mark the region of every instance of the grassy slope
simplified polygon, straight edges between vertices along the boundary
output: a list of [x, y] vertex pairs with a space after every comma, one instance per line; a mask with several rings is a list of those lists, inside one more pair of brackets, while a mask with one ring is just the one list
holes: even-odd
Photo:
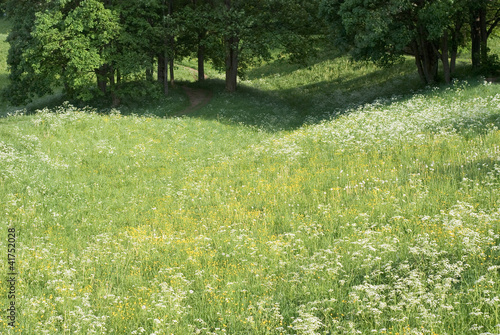
[[[76, 333], [157, 334], [328, 334], [374, 333], [397, 334], [471, 334], [498, 333], [500, 288], [499, 218], [500, 98], [497, 85], [458, 82], [451, 88], [423, 90], [416, 94], [390, 97], [395, 93], [408, 93], [419, 86], [411, 67], [406, 63], [387, 72], [340, 58], [319, 61], [306, 70], [279, 63], [254, 70], [238, 95], [224, 94], [219, 80], [209, 81], [216, 93], [211, 104], [191, 117], [170, 119], [85, 112], [66, 106], [29, 116], [17, 115], [0, 120], [0, 224], [17, 229], [18, 305], [17, 332], [7, 327], [6, 313], [0, 314], [1, 333], [50, 334]], [[6, 309], [7, 286], [2, 282], [0, 292], [2, 310]], [[7, 249], [5, 228], [0, 248]], [[0, 263], [2, 274], [8, 269], [5, 261]], [[371, 103], [379, 94], [384, 97]]]

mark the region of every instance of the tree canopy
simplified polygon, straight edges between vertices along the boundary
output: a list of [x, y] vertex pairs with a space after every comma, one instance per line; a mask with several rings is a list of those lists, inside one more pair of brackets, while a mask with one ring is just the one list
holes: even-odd
[[[63, 87], [66, 94], [82, 99], [88, 99], [97, 95], [111, 94], [114, 103], [119, 103], [119, 96], [123, 93], [124, 81], [137, 79], [137, 74], [144, 74], [145, 80], [151, 81], [155, 69], [159, 80], [168, 94], [168, 75], [173, 84], [173, 62], [177, 57], [196, 56], [199, 60], [200, 79], [204, 79], [204, 60], [211, 60], [215, 66], [226, 73], [226, 89], [233, 92], [236, 88], [237, 76], [242, 76], [248, 65], [257, 60], [266, 60], [270, 58], [272, 48], [281, 48], [296, 58], [305, 57], [309, 42], [308, 35], [315, 33], [313, 27], [317, 10], [314, 1], [310, 0], [299, 3], [289, 0], [262, 0], [250, 2], [237, 0], [86, 0], [33, 1], [8, 0], [7, 13], [15, 23], [8, 40], [11, 45], [8, 62], [11, 72], [11, 84], [5, 93], [12, 103], [18, 104], [28, 101], [34, 97], [52, 92], [55, 88]], [[89, 85], [93, 80], [97, 85]]]
[[442, 64], [445, 81], [450, 82], [459, 48], [470, 42], [472, 63], [476, 68], [489, 62], [487, 41], [500, 21], [500, 0], [494, 0], [350, 0], [258, 0], [254, 1], [232, 0], [62, 0], [56, 1], [6, 0], [6, 10], [13, 22], [13, 28], [8, 38], [10, 45], [8, 64], [10, 68], [10, 84], [4, 93], [12, 103], [19, 104], [62, 87], [69, 96], [87, 100], [98, 95], [110, 95], [114, 104], [118, 104], [121, 96], [127, 94], [127, 82], [139, 81], [152, 84], [154, 72], [167, 95], [169, 86], [174, 84], [173, 62], [187, 56], [198, 58], [199, 81], [204, 79], [204, 63], [208, 61], [225, 74], [225, 85], [228, 92], [236, 90], [237, 80], [253, 62], [271, 59], [271, 50], [280, 50], [289, 55], [292, 60], [303, 60], [312, 49], [314, 37], [324, 34], [322, 18], [328, 23], [335, 37], [332, 43], [349, 51], [354, 58], [374, 61], [381, 65], [390, 65], [406, 55], [413, 56], [421, 79], [425, 83], [434, 83], [438, 78], [438, 64]]
[[[444, 76], [447, 83], [451, 80], [458, 48], [467, 41], [466, 34], [464, 28], [469, 25], [473, 33], [478, 25], [483, 27], [486, 23], [486, 18], [481, 17], [487, 12], [493, 12], [497, 17], [490, 22], [491, 31], [498, 23], [498, 5], [498, 1], [438, 0], [393, 0], [389, 1], [375, 0], [366, 1], [362, 0], [321, 0], [321, 12], [333, 29], [338, 43], [349, 49], [356, 59], [367, 59], [384, 65], [391, 64], [399, 59], [404, 55], [413, 55], [423, 83], [432, 83], [437, 80], [439, 59], [443, 65]], [[474, 53], [483, 53], [483, 62], [487, 52], [486, 33], [480, 30], [477, 36], [471, 34], [473, 42], [480, 41], [481, 45]]]

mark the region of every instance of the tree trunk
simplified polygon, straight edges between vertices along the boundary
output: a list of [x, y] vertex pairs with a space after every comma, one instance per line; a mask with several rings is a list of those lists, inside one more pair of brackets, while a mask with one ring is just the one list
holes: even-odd
[[198, 46], [198, 81], [200, 82], [204, 81], [205, 77], [204, 64], [204, 55], [205, 51], [204, 48], [199, 39]]
[[425, 34], [423, 33], [423, 29], [419, 29], [420, 35], [417, 42], [420, 56], [420, 60], [422, 67], [423, 80], [425, 84], [432, 84], [436, 81], [438, 70], [438, 66], [439, 56], [436, 51], [437, 50], [436, 46], [425, 38]]
[[415, 58], [415, 62], [417, 66], [418, 70], [419, 76], [423, 84], [426, 84], [426, 79], [423, 68], [422, 59], [420, 52], [420, 49], [417, 42], [414, 42], [412, 48]]
[[[203, 38], [203, 34], [199, 33], [198, 36], [198, 40], [197, 49], [198, 47], [197, 54], [198, 64], [197, 68], [198, 72], [198, 82], [203, 82], [205, 78], [204, 60], [205, 56], [205, 46], [201, 44], [201, 42]], [[197, 4], [196, 0], [193, 0], [193, 2], [195, 9]]]
[[452, 47], [450, 58], [450, 72], [452, 76], [455, 73], [456, 69], [456, 61], [458, 53], [458, 46], [454, 45]]
[[[226, 37], [226, 57], [225, 61], [226, 65], [225, 78], [225, 87], [228, 92], [233, 92], [236, 90], [237, 80], [238, 58], [239, 39], [233, 35], [234, 36]], [[231, 0], [225, 0], [225, 5], [228, 12], [232, 6]]]
[[121, 84], [121, 73], [119, 68], [115, 71], [117, 72], [116, 76], [116, 80], [118, 86], [119, 85]]
[[486, 64], [488, 61], [488, 52], [487, 41], [488, 37], [486, 17], [486, 8], [483, 8], [479, 10], [479, 29], [481, 38], [480, 41], [480, 47], [481, 49], [480, 53], [481, 61], [482, 64]]
[[174, 62], [172, 58], [170, 61], [170, 83], [173, 88], [175, 86], [174, 75]]
[[443, 36], [441, 40], [441, 60], [443, 65], [443, 69], [445, 81], [448, 85], [451, 81], [451, 72], [449, 60], [448, 35], [448, 31], [445, 30]]
[[67, 76], [66, 71], [66, 66], [63, 66], [62, 69], [62, 76], [63, 82], [64, 92], [68, 97], [73, 98], [74, 96], [74, 90], [72, 86], [69, 82]]
[[481, 33], [479, 21], [480, 21], [479, 17], [479, 13], [478, 15], [475, 15], [473, 20], [471, 24], [471, 54], [472, 64], [474, 68], [476, 68], [480, 67], [481, 63], [480, 55], [481, 51]]
[[120, 99], [117, 94], [116, 91], [117, 89], [115, 79], [115, 72], [114, 67], [110, 67], [109, 76], [110, 84], [110, 88], [112, 100], [112, 107], [118, 107], [120, 104]]
[[146, 81], [150, 82], [153, 81], [153, 70], [151, 68], [147, 68], [145, 72], [146, 76]]
[[100, 67], [100, 68], [95, 70], [97, 81], [97, 86], [100, 92], [104, 94], [106, 94], [107, 88], [107, 65], [105, 64]]
[[428, 41], [429, 45], [427, 48], [428, 54], [428, 62], [426, 65], [427, 72], [429, 75], [428, 83], [433, 85], [436, 81], [438, 73], [439, 63], [439, 59], [438, 55], [434, 52], [434, 49], [431, 42], [429, 42]]
[[164, 83], [165, 62], [165, 57], [163, 54], [158, 56], [157, 79], [158, 82], [162, 84]]
[[233, 92], [236, 90], [237, 82], [238, 57], [238, 39], [234, 37], [230, 37], [227, 42], [228, 46], [227, 45], [226, 64], [226, 77], [225, 75], [226, 90], [229, 92]]
[[155, 63], [155, 58], [156, 57], [152, 56], [149, 61], [148, 64], [146, 71], [146, 80], [152, 82], [154, 81]]
[[461, 39], [463, 38], [462, 33], [462, 28], [464, 24], [463, 21], [460, 21], [455, 24], [450, 41], [451, 42], [450, 49], [450, 72], [452, 76], [455, 72], [456, 68], [456, 61], [458, 54], [458, 48], [460, 44]]
[[113, 66], [109, 66], [108, 77], [110, 85], [110, 89], [112, 92], [115, 88], [115, 71]]
[[67, 96], [71, 97], [73, 96], [73, 92], [70, 85], [69, 84], [66, 79], [65, 79], [63, 83], [64, 88], [64, 92]]
[[[167, 47], [167, 50], [169, 46], [172, 52], [170, 62], [170, 82], [172, 87], [174, 87], [174, 57], [175, 53], [174, 48], [175, 43], [174, 36], [170, 34], [169, 38]], [[168, 8], [168, 12], [171, 17], [173, 14], [174, 8], [174, 4], [173, 0], [169, 0]]]
[[423, 64], [423, 70], [425, 78], [426, 84], [430, 84], [434, 82], [433, 69], [432, 60], [432, 56], [428, 49], [429, 49], [429, 42], [425, 41], [422, 41], [423, 45], [422, 44]]
[[166, 49], [164, 59], [164, 68], [163, 75], [164, 75], [163, 79], [164, 91], [164, 95], [167, 96], [168, 94], [168, 71], [169, 61], [168, 56], [168, 52]]

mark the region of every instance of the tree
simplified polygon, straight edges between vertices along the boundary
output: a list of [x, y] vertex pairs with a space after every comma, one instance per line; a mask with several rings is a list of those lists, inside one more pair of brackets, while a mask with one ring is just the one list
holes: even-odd
[[[434, 52], [443, 65], [443, 71], [445, 82], [450, 84], [452, 75], [455, 69], [456, 59], [459, 46], [464, 44], [465, 40], [462, 34], [463, 27], [466, 23], [470, 12], [470, 1], [466, 0], [441, 0], [437, 1], [429, 1], [419, 12], [419, 16], [422, 28], [425, 32], [429, 41], [434, 43], [433, 48]], [[432, 83], [434, 80], [426, 82]], [[436, 76], [437, 74], [437, 65], [436, 67]]]
[[470, 14], [471, 24], [470, 22], [471, 32], [471, 53], [472, 63], [475, 68], [479, 68], [482, 64], [485, 65], [488, 63], [488, 39], [500, 22], [500, 2], [496, 0], [482, 0], [473, 2], [470, 6], [471, 8]]
[[236, 89], [238, 77], [242, 77], [249, 65], [271, 59], [271, 49], [279, 49], [291, 55], [294, 60], [302, 60], [310, 53], [312, 41], [309, 37], [314, 34], [318, 34], [318, 23], [316, 19], [317, 9], [317, 1], [309, 0], [300, 2], [288, 0], [261, 0], [252, 2], [237, 0], [191, 0], [189, 4], [183, 7], [179, 18], [181, 33], [179, 38], [181, 53], [185, 56], [195, 56], [198, 60], [198, 80], [204, 80], [204, 63], [206, 59], [211, 60], [218, 69], [226, 74], [226, 90], [231, 92]]
[[182, 57], [196, 57], [198, 65], [198, 81], [203, 81], [205, 77], [205, 70], [204, 66], [206, 58], [217, 54], [218, 43], [218, 37], [215, 31], [217, 30], [216, 25], [217, 16], [216, 1], [212, 0], [191, 0], [179, 10], [177, 18], [179, 22], [179, 35], [177, 41], [177, 54]]
[[[139, 72], [146, 73], [146, 78], [152, 79], [154, 63], [158, 61], [158, 73], [166, 94], [169, 90], [166, 82], [167, 72], [161, 70], [163, 66], [168, 72], [168, 60], [171, 59], [175, 29], [175, 23], [169, 10], [172, 6], [173, 0], [85, 0], [41, 1], [34, 7], [32, 1], [9, 0], [9, 14], [15, 23], [9, 41], [11, 45], [9, 60], [11, 84], [4, 93], [12, 102], [18, 104], [28, 101], [37, 95], [43, 95], [52, 92], [54, 88], [63, 87], [68, 96], [87, 100], [97, 95], [111, 95], [114, 106], [120, 103], [120, 95], [129, 93], [123, 84], [123, 79], [137, 80]], [[89, 86], [90, 81], [97, 82], [97, 91]]]
[[[312, 17], [311, 6], [315, 8], [317, 1], [307, 0], [300, 2], [289, 0], [265, 0], [251, 1], [226, 0], [219, 8], [217, 33], [222, 37], [221, 44], [224, 51], [224, 61], [222, 66], [221, 59], [214, 59], [214, 63], [220, 67], [223, 67], [226, 75], [226, 90], [232, 92], [236, 90], [237, 77], [243, 75], [247, 66], [255, 61], [269, 60], [271, 56], [270, 49], [283, 49], [297, 59], [302, 59], [312, 50], [311, 27], [315, 21]], [[317, 29], [317, 22], [314, 23]]]
[[[300, 2], [292, 0], [259, 0], [250, 2], [241, 0], [70, 0], [46, 1], [8, 0], [9, 15], [13, 18], [14, 27], [9, 38], [10, 45], [9, 60], [11, 84], [6, 91], [7, 97], [14, 103], [23, 103], [38, 95], [46, 94], [61, 86], [69, 96], [87, 100], [97, 95], [111, 95], [114, 106], [120, 102], [120, 95], [125, 94], [125, 80], [142, 80], [139, 74], [145, 75], [147, 81], [152, 81], [155, 62], [157, 67], [158, 81], [163, 84], [164, 94], [168, 93], [168, 74], [173, 85], [173, 58], [197, 54], [200, 80], [204, 79], [204, 63], [207, 58], [226, 73], [226, 90], [233, 92], [236, 88], [238, 76], [243, 76], [246, 68], [252, 63], [270, 59], [272, 50], [278, 48], [300, 60], [307, 55], [311, 41], [310, 36], [318, 32], [312, 28], [318, 25], [313, 18], [318, 0], [307, 0]], [[97, 90], [90, 85], [91, 81], [97, 82]]]
[[121, 30], [118, 38], [113, 45], [113, 62], [116, 69], [120, 72], [120, 76], [117, 75], [117, 80], [132, 75], [143, 72], [147, 80], [152, 81], [155, 59], [159, 51], [159, 45], [163, 45], [163, 38], [164, 32], [161, 22], [161, 3], [158, 1], [139, 1], [135, 0], [125, 1], [123, 0], [114, 2], [112, 9], [119, 13]]
[[120, 15], [121, 34], [118, 39], [118, 47], [114, 56], [117, 60], [118, 67], [123, 75], [133, 76], [139, 73], [144, 73], [147, 81], [152, 82], [154, 69], [156, 64], [157, 80], [163, 87], [164, 94], [168, 94], [168, 76], [170, 67], [171, 80], [173, 78], [172, 73], [173, 69], [171, 65], [173, 60], [174, 39], [176, 22], [172, 14], [173, 8], [173, 0], [116, 0], [113, 7]]
[[[82, 1], [40, 3], [40, 7], [28, 16], [23, 15], [17, 11], [22, 10], [21, 4], [12, 4], [16, 18], [24, 18], [24, 25], [15, 26], [8, 40], [11, 44], [10, 54], [8, 62], [11, 69], [11, 85], [8, 89], [7, 94], [13, 103], [25, 102], [34, 96], [50, 93], [57, 87], [63, 86], [67, 94], [86, 99], [92, 95], [88, 88], [88, 83], [92, 78], [96, 78], [98, 88], [102, 93], [106, 93], [106, 85], [110, 68], [111, 50], [110, 46], [119, 34], [118, 16], [112, 11], [104, 7], [103, 3], [96, 0], [84, 0]], [[15, 89], [17, 93], [12, 94]]]
[[321, 0], [321, 12], [330, 23], [342, 44], [349, 47], [353, 56], [358, 59], [367, 59], [385, 65], [392, 64], [406, 54], [414, 56], [419, 75], [422, 81], [427, 84], [435, 82], [437, 78], [439, 59], [443, 64], [445, 79], [448, 83], [451, 79], [451, 73], [454, 68], [456, 53], [459, 44], [463, 42], [460, 37], [460, 32], [469, 12], [468, 0], [393, 0], [389, 1], [375, 0], [368, 1], [356, 0]]
[[10, 83], [8, 87], [3, 91], [3, 95], [14, 105], [20, 105], [34, 95], [43, 95], [50, 92], [50, 83], [48, 79], [36, 74], [32, 69], [30, 63], [24, 56], [24, 51], [34, 42], [31, 33], [34, 28], [34, 23], [36, 19], [35, 12], [44, 10], [48, 4], [44, 1], [10, 0], [6, 4], [6, 12], [13, 25], [12, 29], [7, 38], [10, 45], [7, 61], [10, 71], [9, 77]]

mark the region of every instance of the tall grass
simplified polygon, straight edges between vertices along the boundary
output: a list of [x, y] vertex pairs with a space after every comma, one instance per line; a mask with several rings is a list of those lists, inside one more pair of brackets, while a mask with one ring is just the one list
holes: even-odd
[[[5, 334], [107, 333], [304, 334], [320, 333], [479, 334], [498, 332], [499, 265], [499, 110], [500, 96], [495, 85], [471, 85], [458, 81], [453, 88], [426, 91], [411, 97], [383, 100], [348, 111], [345, 115], [285, 132], [267, 132], [251, 127], [194, 118], [163, 119], [116, 114], [101, 115], [67, 106], [30, 116], [16, 115], [0, 120], [2, 224], [18, 229], [19, 311], [17, 328], [8, 328], [4, 312], [0, 321]], [[7, 303], [5, 281], [0, 289], [3, 307]]]
[[[7, 325], [8, 288], [5, 276], [0, 277], [0, 333], [5, 334], [459, 334], [500, 334], [500, 161], [500, 96], [498, 86], [482, 82], [456, 81], [452, 87], [413, 91], [412, 82], [396, 96], [400, 84], [415, 75], [401, 67], [386, 73], [365, 64], [352, 64], [337, 71], [345, 71], [346, 90], [329, 95], [332, 78], [327, 69], [346, 60], [321, 61], [309, 69], [291, 68], [286, 78], [306, 78], [280, 81], [270, 67], [255, 71], [235, 97], [219, 91], [219, 81], [208, 81], [217, 91], [211, 104], [187, 118], [162, 118], [152, 115], [125, 115], [116, 110], [106, 113], [65, 104], [30, 115], [19, 113], [0, 119], [0, 224], [4, 235], [0, 239], [0, 250], [7, 254], [7, 226], [17, 230], [16, 328]], [[365, 92], [375, 95], [379, 87], [388, 87], [376, 101], [363, 101]], [[286, 97], [305, 88], [309, 84], [311, 91], [298, 97]], [[9, 272], [6, 257], [0, 264], [1, 273]], [[365, 72], [361, 77], [352, 72], [352, 65]], [[160, 110], [168, 116], [169, 104]]]

